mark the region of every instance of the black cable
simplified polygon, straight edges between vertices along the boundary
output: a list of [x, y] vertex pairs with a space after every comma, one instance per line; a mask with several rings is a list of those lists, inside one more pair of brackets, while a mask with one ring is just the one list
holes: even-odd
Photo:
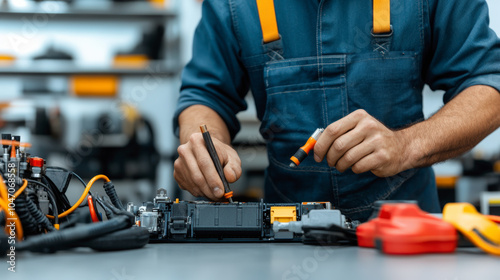
[[89, 213], [85, 211], [80, 211], [77, 208], [73, 214], [68, 216], [66, 221], [60, 224], [60, 230], [66, 229], [67, 228], [72, 227], [80, 223], [87, 223], [87, 217], [89, 217]]
[[25, 236], [33, 235], [38, 233], [39, 232], [38, 227], [36, 221], [28, 209], [27, 202], [27, 197], [23, 192], [16, 197], [15, 201], [16, 209], [15, 208], [17, 215], [18, 215], [22, 225], [24, 232]]
[[353, 245], [357, 244], [356, 230], [343, 228], [344, 227], [337, 225], [333, 224], [327, 227], [309, 226], [303, 226], [302, 228], [304, 232], [303, 239], [304, 244], [316, 244], [320, 243], [329, 244], [349, 244]]
[[96, 198], [95, 196], [95, 199], [97, 202], [104, 210], [107, 218], [110, 219], [114, 217], [115, 215], [111, 209], [103, 203], [105, 202], [103, 200], [98, 194]]
[[6, 220], [5, 213], [6, 212], [2, 211], [0, 213], [0, 225], [1, 225], [5, 224]]
[[135, 221], [135, 216], [131, 213], [125, 210], [120, 209], [116, 207], [108, 200], [105, 199], [108, 197], [101, 197], [102, 200], [105, 205], [109, 208], [110, 208], [114, 215], [125, 215], [129, 217], [132, 221]]
[[81, 177], [74, 172], [72, 171], [71, 170], [70, 174], [75, 177], [81, 182], [84, 187], [88, 186], [87, 185]]
[[125, 210], [125, 208], [122, 203], [120, 199], [117, 194], [113, 184], [112, 181], [107, 181], [103, 186], [104, 189], [106, 193], [110, 199], [113, 205], [117, 208], [123, 210]]
[[59, 224], [59, 218], [58, 216], [59, 214], [57, 206], [57, 201], [53, 192], [47, 185], [37, 181], [36, 180], [26, 179], [29, 183], [37, 184], [38, 185], [44, 188], [47, 192], [49, 196], [51, 202], [53, 215], [54, 217], [54, 222], [55, 224]]
[[57, 230], [55, 228], [44, 214], [39, 210], [34, 202], [28, 196], [26, 201], [27, 203], [27, 207], [31, 214], [38, 224], [38, 225], [42, 225], [43, 227], [49, 231], [53, 231]]
[[59, 191], [58, 187], [56, 185], [49, 177], [45, 176], [43, 177], [42, 178], [42, 183], [43, 183], [48, 186], [52, 189], [56, 199], [59, 212], [63, 212], [68, 209], [72, 207], [69, 201], [65, 195]]
[[110, 220], [97, 223], [79, 225], [75, 227], [52, 232], [42, 235], [34, 236], [16, 245], [16, 250], [22, 251], [26, 250], [35, 251], [53, 252], [59, 249], [65, 249], [77, 245], [79, 241], [91, 239], [122, 229], [132, 226], [127, 216], [119, 216]]
[[[81, 182], [85, 189], [87, 185], [85, 182], [79, 175], [74, 172], [64, 168], [55, 166], [48, 166], [47, 168], [51, 169], [55, 169], [64, 171], [70, 173], [71, 176], [76, 178]], [[89, 193], [92, 197], [93, 195], [89, 189]]]
[[[87, 187], [87, 183], [85, 183], [85, 182], [79, 175], [72, 171], [71, 170], [70, 174], [78, 179], [82, 184], [85, 189]], [[91, 195], [93, 198], [94, 196], [91, 191], [90, 189], [88, 193], [90, 194], [88, 195]]]

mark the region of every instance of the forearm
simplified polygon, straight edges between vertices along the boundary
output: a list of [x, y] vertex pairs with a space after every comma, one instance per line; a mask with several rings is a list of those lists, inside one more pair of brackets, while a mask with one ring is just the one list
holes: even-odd
[[229, 131], [224, 121], [215, 111], [208, 107], [203, 105], [194, 105], [187, 108], [179, 115], [180, 141], [181, 144], [188, 142], [192, 134], [200, 131], [200, 125], [206, 124], [212, 137], [216, 138], [222, 142], [229, 145], [231, 140]]
[[397, 132], [404, 135], [406, 150], [406, 155], [408, 160], [407, 167], [419, 167], [426, 166], [455, 157], [471, 149], [484, 138], [500, 126], [500, 93], [491, 87], [485, 86], [473, 86], [465, 90], [448, 103], [434, 115], [427, 120]]

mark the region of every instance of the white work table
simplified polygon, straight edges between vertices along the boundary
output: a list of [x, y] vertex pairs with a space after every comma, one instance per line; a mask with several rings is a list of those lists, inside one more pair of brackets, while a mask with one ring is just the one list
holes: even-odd
[[83, 248], [51, 254], [22, 253], [17, 256], [16, 273], [9, 272], [4, 257], [1, 263], [1, 279], [75, 279], [137, 280], [150, 279], [283, 279], [387, 279], [462, 280], [469, 279], [473, 280], [500, 279], [500, 257], [491, 256], [475, 248], [461, 248], [452, 254], [430, 254], [410, 256], [393, 256], [381, 254], [378, 250], [353, 247], [325, 246], [306, 245], [299, 243], [171, 243], [167, 244], [149, 244], [142, 249], [113, 252], [96, 252], [90, 249]]

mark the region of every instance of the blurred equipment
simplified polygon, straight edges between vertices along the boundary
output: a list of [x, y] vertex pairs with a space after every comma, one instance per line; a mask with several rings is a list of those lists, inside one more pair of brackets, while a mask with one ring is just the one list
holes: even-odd
[[497, 192], [485, 192], [481, 193], [481, 212], [486, 215], [500, 215], [500, 191], [495, 191]]
[[456, 184], [456, 188], [455, 202], [467, 202], [472, 204], [477, 207], [480, 207], [481, 212], [487, 213], [487, 204], [481, 201], [481, 194], [485, 192], [500, 192], [500, 172], [497, 171], [496, 167], [500, 155], [483, 155], [480, 153], [468, 153], [461, 157], [461, 161], [463, 168], [462, 174]]
[[358, 245], [361, 247], [376, 248], [382, 252], [389, 254], [406, 254], [437, 253], [446, 253], [453, 252], [457, 245], [458, 236], [452, 225], [428, 214], [420, 209], [417, 204], [409, 203], [389, 203], [383, 204], [377, 217], [357, 227], [356, 233], [358, 238]]
[[474, 206], [468, 203], [450, 203], [445, 206], [443, 213], [443, 219], [451, 224], [462, 234], [475, 245], [488, 253], [500, 256], [500, 227], [496, 224], [500, 222], [499, 217], [488, 217], [478, 213]]
[[[59, 93], [63, 93], [67, 91], [67, 86], [65, 80], [58, 77], [31, 76], [28, 78], [23, 78], [22, 84], [23, 86], [23, 93], [28, 94], [38, 94]], [[38, 61], [45, 61], [49, 63], [52, 61], [66, 61], [71, 64], [73, 60], [73, 56], [67, 52], [56, 48], [54, 45], [50, 45], [45, 52], [34, 57], [33, 60]]]
[[114, 97], [118, 94], [118, 90], [119, 80], [117, 76], [111, 75], [76, 75], [71, 77], [71, 91], [75, 96], [82, 97], [105, 97], [107, 98]]
[[126, 51], [117, 53], [114, 59], [114, 67], [137, 67], [142, 68], [146, 66], [150, 60], [159, 60], [163, 58], [163, 54], [164, 50], [163, 45], [164, 40], [165, 26], [162, 24], [158, 24], [153, 26], [150, 30], [143, 33], [140, 41], [130, 51]]
[[442, 220], [423, 211], [414, 203], [396, 203], [389, 201], [382, 205], [377, 216], [366, 223], [359, 225], [356, 229], [359, 247], [376, 248], [383, 253], [390, 254], [407, 255], [427, 253], [452, 253], [456, 247], [470, 247], [471, 243], [486, 252], [495, 255], [500, 255], [500, 216], [482, 215], [469, 203], [448, 203], [444, 208]]
[[[33, 131], [34, 135], [54, 135], [50, 138], [52, 153], [59, 152], [65, 155], [65, 163], [73, 170], [84, 177], [90, 177], [94, 174], [102, 172], [116, 179], [133, 179], [142, 178], [156, 180], [156, 167], [159, 161], [159, 155], [155, 142], [155, 133], [151, 123], [142, 117], [134, 107], [128, 104], [115, 101], [111, 101], [98, 107], [96, 106], [86, 108], [78, 107], [73, 110], [69, 108], [60, 108], [56, 114], [47, 110], [37, 109], [37, 117], [33, 125], [34, 128], [45, 127], [45, 132], [38, 129]], [[53, 140], [60, 142], [59, 150], [54, 150]], [[48, 157], [48, 153], [41, 155]]]

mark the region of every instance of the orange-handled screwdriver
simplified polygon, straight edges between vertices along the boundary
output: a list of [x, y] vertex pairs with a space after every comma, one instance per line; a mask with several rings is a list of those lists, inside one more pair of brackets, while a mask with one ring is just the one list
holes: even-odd
[[295, 167], [299, 165], [308, 155], [311, 150], [313, 149], [319, 137], [320, 137], [324, 130], [323, 128], [318, 128], [310, 137], [307, 141], [305, 145], [299, 148], [297, 151], [290, 159], [292, 161], [289, 166], [291, 167]]

